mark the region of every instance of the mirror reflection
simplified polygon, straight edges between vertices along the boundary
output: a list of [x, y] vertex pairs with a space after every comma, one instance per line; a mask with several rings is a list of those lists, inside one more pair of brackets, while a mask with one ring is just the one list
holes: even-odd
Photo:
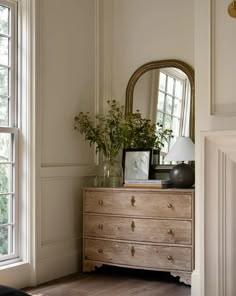
[[189, 66], [182, 62], [180, 62], [181, 67], [175, 67], [175, 63], [169, 67], [165, 65], [161, 67], [159, 65], [160, 62], [152, 62], [141, 67], [132, 75], [127, 88], [126, 106], [127, 112], [140, 111], [143, 117], [151, 119], [155, 123], [163, 125], [164, 129], [172, 129], [173, 133], [173, 138], [170, 138], [161, 151], [160, 160], [160, 164], [170, 164], [169, 162], [165, 162], [164, 158], [176, 140], [177, 136], [183, 136], [190, 137], [194, 140], [194, 117], [193, 71]]

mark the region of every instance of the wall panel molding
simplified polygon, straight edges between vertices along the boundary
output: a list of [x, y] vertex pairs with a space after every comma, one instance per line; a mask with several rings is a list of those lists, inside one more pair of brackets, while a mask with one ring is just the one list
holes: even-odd
[[107, 100], [113, 98], [113, 69], [113, 55], [114, 47], [113, 49], [114, 43], [114, 10], [113, 12], [114, 4], [114, 0], [102, 0], [101, 3], [101, 12], [103, 16], [103, 19], [101, 19], [101, 29], [102, 33], [101, 35], [102, 39], [102, 43], [101, 60], [103, 63], [102, 71], [103, 69], [102, 81], [102, 85], [101, 89], [103, 96], [104, 100], [101, 104], [103, 109], [107, 108], [106, 103]]
[[[235, 65], [234, 57], [232, 55], [232, 50], [236, 51], [236, 42], [234, 42], [232, 37], [236, 27], [236, 21], [230, 17], [227, 12], [229, 2], [220, 0], [209, 0], [210, 10], [210, 63], [211, 96], [211, 115], [226, 116], [236, 116], [236, 110], [234, 85], [233, 81]], [[224, 65], [220, 64], [224, 60]]]
[[235, 254], [235, 247], [236, 235], [234, 222], [236, 218], [235, 210], [233, 210], [236, 204], [235, 199], [236, 186], [235, 182], [236, 178], [236, 131], [230, 131], [228, 132], [207, 132], [205, 135], [205, 222], [205, 273], [205, 278], [206, 286], [205, 295], [210, 296], [230, 296], [236, 294], [236, 287], [234, 277], [236, 271], [236, 267], [234, 262]]
[[[82, 254], [82, 245], [83, 241], [82, 237], [79, 238], [67, 240], [64, 240], [64, 242], [60, 241], [56, 242], [42, 244], [39, 249], [39, 258], [44, 260], [45, 259], [60, 255], [61, 257], [61, 254], [71, 254], [75, 255]], [[54, 254], [56, 253], [57, 255]]]
[[216, 115], [215, 100], [215, 49], [214, 51], [215, 38], [215, 0], [209, 0], [210, 6], [210, 85], [210, 109], [211, 115]]
[[[82, 241], [82, 234], [77, 237], [71, 238], [73, 237], [66, 237], [66, 236], [59, 238], [61, 239], [49, 240], [45, 240], [41, 241], [41, 250], [44, 249], [48, 249], [52, 247], [53, 246], [57, 248], [58, 249], [61, 245], [64, 246], [66, 241], [67, 244], [69, 242], [74, 244], [76, 250], [77, 249], [79, 248], [77, 243], [76, 242], [78, 241]], [[52, 254], [53, 256], [53, 253]]]
[[226, 249], [226, 197], [227, 199], [226, 192], [226, 179], [227, 175], [226, 168], [226, 160], [227, 154], [219, 148], [218, 153], [218, 165], [219, 169], [218, 174], [218, 193], [219, 191], [218, 198], [218, 273], [219, 271], [218, 277], [219, 281], [218, 282], [219, 286], [218, 288], [218, 292], [220, 296], [226, 296], [225, 290], [226, 286]]
[[37, 284], [39, 284], [47, 282], [51, 280], [75, 273], [82, 269], [82, 254], [77, 249], [77, 252], [68, 252], [55, 256], [56, 255], [42, 259], [37, 263], [37, 271], [38, 275]]
[[97, 172], [98, 168], [98, 166], [92, 165], [77, 165], [79, 166], [73, 165], [75, 166], [68, 166], [48, 167], [42, 167], [40, 170], [40, 174], [41, 178], [67, 178], [81, 177], [90, 176], [95, 176]]
[[82, 237], [82, 196], [83, 178], [64, 178], [61, 177], [57, 178], [43, 178], [41, 182], [41, 194], [42, 192], [40, 210], [41, 215], [40, 228], [40, 245], [57, 244], [64, 241], [65, 242], [69, 240], [74, 240]]
[[[62, 1], [56, 13], [51, 13], [55, 0], [50, 1], [42, 0], [40, 4], [40, 46], [39, 50], [40, 62], [40, 72], [38, 84], [40, 89], [40, 102], [41, 108], [40, 129], [41, 139], [40, 143], [41, 149], [41, 166], [46, 167], [73, 166], [98, 165], [98, 157], [94, 149], [89, 148], [89, 143], [84, 141], [84, 137], [73, 131], [73, 118], [77, 112], [86, 111], [96, 114], [99, 110], [100, 48], [99, 11], [99, 0], [81, 1], [69, 1], [68, 5]], [[60, 16], [69, 19], [71, 14], [71, 20], [65, 23], [65, 28], [60, 24]], [[70, 44], [72, 41], [72, 47], [65, 44]], [[67, 33], [71, 30], [71, 35]]]

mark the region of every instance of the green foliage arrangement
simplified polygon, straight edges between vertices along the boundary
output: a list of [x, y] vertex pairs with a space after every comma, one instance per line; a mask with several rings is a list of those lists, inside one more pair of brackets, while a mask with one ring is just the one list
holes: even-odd
[[96, 152], [101, 151], [107, 159], [114, 159], [122, 148], [152, 148], [160, 151], [164, 147], [164, 143], [172, 136], [172, 130], [168, 129], [163, 129], [163, 126], [159, 124], [154, 124], [148, 119], [143, 118], [139, 110], [134, 113], [131, 113], [125, 116], [125, 108], [117, 103], [116, 100], [108, 101], [109, 111], [104, 115], [99, 114], [95, 116], [95, 120], [92, 120], [89, 113], [80, 112], [79, 115], [74, 118], [74, 128], [86, 137], [84, 138], [92, 144], [96, 144]]
[[80, 112], [79, 115], [74, 118], [74, 128], [84, 135], [86, 140], [87, 140], [92, 144], [96, 144], [96, 152], [101, 151], [105, 157], [112, 160], [116, 157], [119, 152], [123, 147], [124, 140], [125, 120], [125, 111], [124, 106], [120, 106], [115, 100], [107, 101], [109, 109], [106, 115], [101, 114], [95, 115], [95, 121], [92, 120], [89, 113]]
[[150, 119], [144, 119], [138, 109], [135, 113], [131, 113], [126, 116], [126, 136], [125, 148], [152, 148], [159, 151], [164, 147], [164, 143], [168, 141], [170, 137], [172, 137], [172, 129], [164, 129], [162, 125], [158, 123], [156, 124], [152, 123]]

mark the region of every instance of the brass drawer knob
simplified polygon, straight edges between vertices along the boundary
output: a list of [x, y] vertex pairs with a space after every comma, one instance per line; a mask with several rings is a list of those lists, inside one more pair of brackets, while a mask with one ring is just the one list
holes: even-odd
[[135, 229], [135, 222], [133, 220], [131, 223], [131, 230], [134, 231]]
[[134, 256], [135, 254], [135, 249], [133, 245], [131, 248], [131, 255]]
[[98, 202], [101, 207], [103, 205], [103, 201], [102, 200], [98, 200], [100, 201]]
[[167, 234], [173, 234], [173, 232], [170, 228], [167, 232], [169, 233]]
[[100, 225], [99, 223], [98, 228], [102, 230], [103, 229], [103, 225], [101, 223]]
[[167, 255], [167, 259], [171, 261], [172, 259], [173, 261], [173, 257], [169, 255], [168, 257]]
[[132, 196], [131, 201], [132, 206], [135, 206], [135, 198], [136, 197]]
[[168, 203], [167, 207], [170, 208], [172, 208], [174, 206], [170, 203]]
[[98, 249], [98, 253], [103, 253], [103, 249]]

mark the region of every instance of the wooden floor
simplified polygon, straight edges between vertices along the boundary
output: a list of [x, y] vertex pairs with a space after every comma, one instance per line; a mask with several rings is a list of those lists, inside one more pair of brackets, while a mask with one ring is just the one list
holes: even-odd
[[178, 280], [167, 273], [163, 273], [148, 271], [133, 270], [120, 268], [114, 268], [104, 267], [97, 271], [86, 274], [77, 274], [36, 287], [37, 288], [26, 289], [26, 292], [38, 296], [191, 296], [191, 287], [178, 282]]

